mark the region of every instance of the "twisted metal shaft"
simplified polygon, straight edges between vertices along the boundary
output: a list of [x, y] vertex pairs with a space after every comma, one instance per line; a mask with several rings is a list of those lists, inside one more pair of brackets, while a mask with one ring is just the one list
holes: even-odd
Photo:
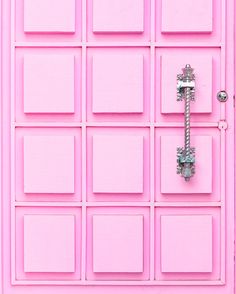
[[191, 93], [191, 89], [190, 87], [186, 87], [185, 90], [185, 156], [188, 157], [190, 156], [190, 121], [190, 109]]

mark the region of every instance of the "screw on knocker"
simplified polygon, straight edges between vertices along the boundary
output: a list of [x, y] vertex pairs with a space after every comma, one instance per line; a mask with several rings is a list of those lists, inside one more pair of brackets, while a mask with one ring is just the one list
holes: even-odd
[[192, 68], [190, 64], [186, 64], [185, 68], [182, 69], [182, 74], [177, 74], [177, 101], [185, 100], [185, 112], [184, 110], [185, 119], [184, 123], [185, 127], [185, 134], [184, 147], [177, 147], [177, 173], [184, 177], [185, 181], [189, 181], [191, 177], [195, 174], [195, 148], [192, 148], [190, 144], [190, 102], [195, 100], [195, 77], [193, 73], [194, 69]]

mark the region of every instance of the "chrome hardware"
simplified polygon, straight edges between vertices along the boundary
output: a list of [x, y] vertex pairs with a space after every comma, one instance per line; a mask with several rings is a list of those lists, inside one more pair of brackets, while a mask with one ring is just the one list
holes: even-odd
[[193, 68], [188, 64], [182, 69], [183, 73], [177, 75], [177, 101], [185, 100], [185, 141], [184, 148], [180, 147], [177, 148], [177, 173], [184, 177], [185, 181], [189, 181], [191, 177], [195, 174], [195, 148], [191, 148], [190, 143], [190, 102], [195, 100], [195, 77], [193, 73]]
[[217, 94], [217, 99], [221, 102], [226, 102], [228, 98], [228, 95], [226, 91], [219, 91]]

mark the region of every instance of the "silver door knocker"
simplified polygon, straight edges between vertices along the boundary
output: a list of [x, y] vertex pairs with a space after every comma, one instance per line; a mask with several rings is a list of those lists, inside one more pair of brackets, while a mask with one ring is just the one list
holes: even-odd
[[195, 148], [191, 147], [190, 142], [190, 102], [195, 100], [195, 77], [193, 73], [194, 69], [192, 68], [190, 64], [186, 64], [185, 68], [182, 69], [183, 73], [177, 75], [177, 101], [185, 100], [185, 112], [184, 110], [185, 118], [185, 136], [184, 147], [177, 147], [177, 173], [184, 177], [185, 181], [189, 181], [191, 177], [195, 174]]

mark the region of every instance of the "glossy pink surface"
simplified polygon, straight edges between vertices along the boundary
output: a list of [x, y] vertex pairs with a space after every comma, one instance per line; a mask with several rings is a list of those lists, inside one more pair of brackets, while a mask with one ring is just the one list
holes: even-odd
[[[121, 294], [161, 293], [167, 294], [234, 294], [234, 115], [233, 100], [234, 60], [233, 53], [234, 0], [1, 0], [0, 13], [2, 17], [1, 38], [1, 129], [1, 199], [0, 286], [3, 294], [66, 294]], [[196, 88], [196, 101], [191, 103], [191, 145], [196, 151], [196, 173], [188, 183], [176, 173], [177, 147], [184, 147], [184, 101], [176, 101], [176, 79], [187, 63], [194, 68]], [[226, 103], [217, 101], [217, 92], [226, 90], [229, 98]]]

